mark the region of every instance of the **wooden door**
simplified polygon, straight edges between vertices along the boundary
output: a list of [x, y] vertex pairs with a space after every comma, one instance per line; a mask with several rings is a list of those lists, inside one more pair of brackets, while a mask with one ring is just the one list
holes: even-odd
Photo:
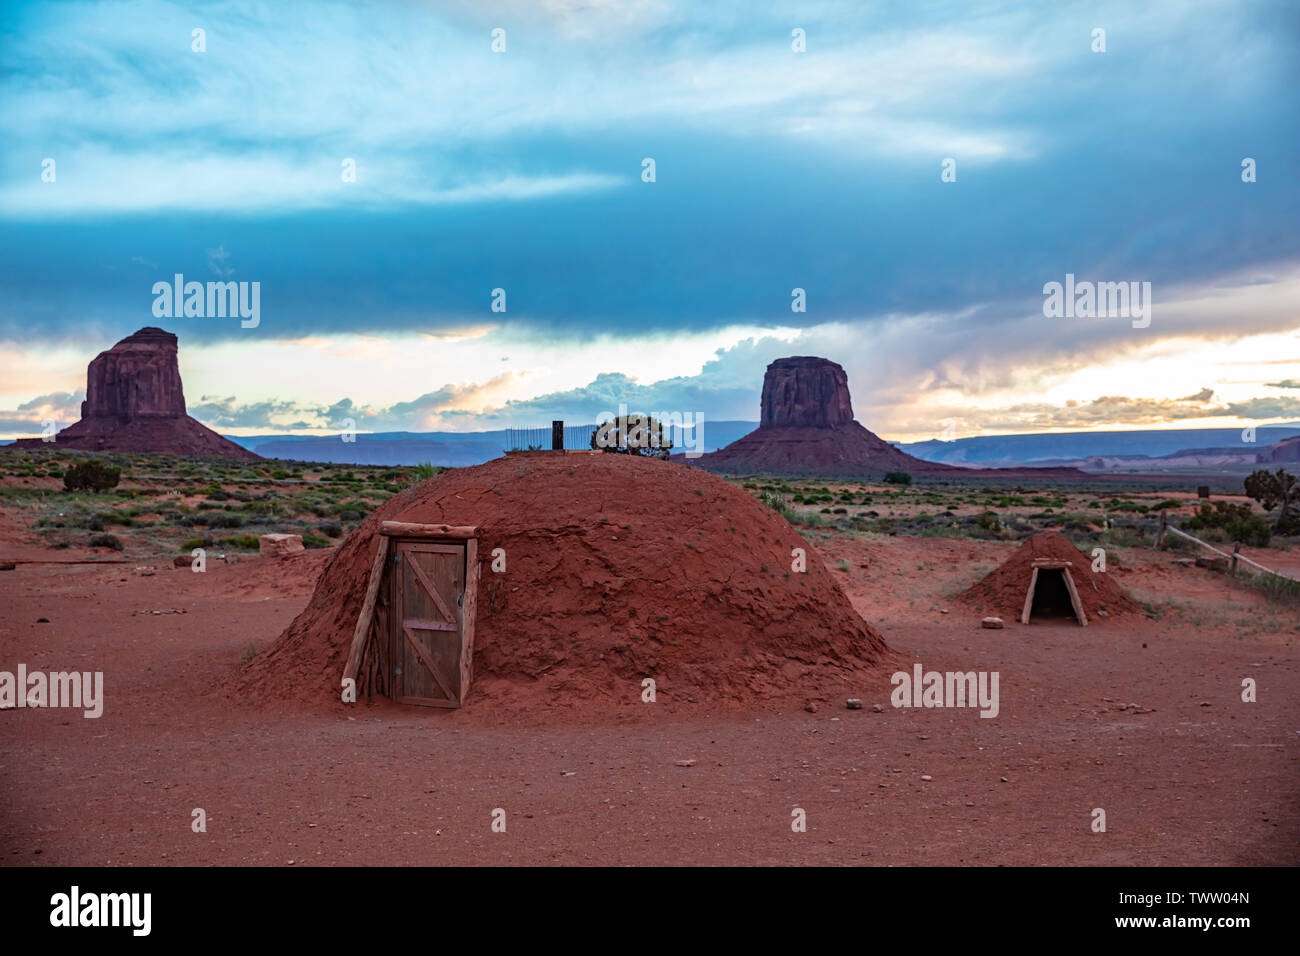
[[452, 708], [459, 707], [468, 688], [471, 625], [466, 627], [466, 582], [473, 577], [477, 562], [467, 565], [467, 542], [434, 542], [394, 539], [391, 551], [392, 637], [393, 697], [403, 703]]

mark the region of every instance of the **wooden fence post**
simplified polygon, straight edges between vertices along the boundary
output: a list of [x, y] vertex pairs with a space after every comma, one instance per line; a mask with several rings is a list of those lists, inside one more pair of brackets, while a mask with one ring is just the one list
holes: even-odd
[[552, 425], [552, 450], [559, 451], [564, 451], [564, 422], [561, 420], [553, 420]]
[[1237, 570], [1238, 558], [1240, 550], [1240, 542], [1236, 542], [1231, 560], [1230, 570], [1230, 574], [1236, 575], [1235, 574]]
[[1160, 523], [1154, 546], [1158, 549], [1164, 546], [1167, 522], [1166, 512], [1163, 508], [1160, 513]]

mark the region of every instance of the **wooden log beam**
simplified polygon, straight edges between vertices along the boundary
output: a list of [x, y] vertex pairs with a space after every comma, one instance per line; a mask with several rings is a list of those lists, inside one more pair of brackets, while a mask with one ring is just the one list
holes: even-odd
[[1088, 622], [1086, 614], [1076, 588], [1070, 569], [1067, 567], [1061, 570], [1069, 595], [1073, 609], [1081, 626], [1087, 626]]
[[378, 544], [375, 559], [372, 565], [366, 596], [358, 619], [344, 672], [343, 678], [355, 680], [365, 650], [375, 606], [388, 554], [389, 542], [388, 537], [380, 536]]
[[1030, 623], [1031, 610], [1039, 574], [1039, 569], [1035, 567], [1032, 570], [1030, 583], [1028, 587], [1021, 617], [1021, 623], [1026, 625]]
[[389, 521], [384, 521], [381, 525], [381, 535], [403, 537], [419, 537], [453, 539], [467, 539], [476, 537], [479, 529], [474, 526], [454, 526], [443, 524], [429, 524]]

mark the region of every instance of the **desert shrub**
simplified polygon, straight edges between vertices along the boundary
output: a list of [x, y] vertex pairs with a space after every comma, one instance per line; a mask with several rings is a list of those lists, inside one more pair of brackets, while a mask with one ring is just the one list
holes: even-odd
[[115, 488], [121, 479], [121, 467], [106, 465], [98, 460], [90, 460], [70, 467], [64, 475], [64, 484], [67, 491], [81, 491], [100, 492]]
[[670, 435], [660, 422], [648, 415], [636, 412], [601, 423], [593, 432], [590, 441], [590, 448], [610, 453], [631, 454], [668, 460], [673, 446]]
[[211, 515], [206, 519], [206, 523], [209, 528], [239, 528], [244, 524], [244, 520], [243, 516], [232, 513], [221, 513]]
[[1279, 535], [1300, 532], [1300, 483], [1297, 478], [1280, 468], [1274, 474], [1264, 470], [1258, 470], [1245, 479], [1244, 486], [1247, 495], [1261, 504], [1266, 512], [1279, 506], [1279, 513], [1276, 526]]
[[328, 539], [305, 532], [302, 536], [304, 547], [313, 549], [330, 547], [333, 544]]
[[339, 522], [333, 521], [322, 522], [317, 525], [317, 529], [324, 535], [331, 538], [338, 538], [343, 532], [342, 526]]
[[1173, 499], [1167, 499], [1151, 506], [1152, 511], [1175, 509], [1182, 507], [1183, 502]]
[[188, 539], [182, 543], [180, 547], [182, 551], [188, 552], [198, 548], [212, 548], [215, 544], [215, 540], [210, 534], [205, 536]]
[[115, 535], [101, 533], [92, 535], [89, 540], [90, 547], [104, 547], [119, 551], [123, 550], [123, 544]]
[[438, 467], [433, 466], [431, 462], [425, 462], [416, 465], [413, 470], [415, 480], [422, 481], [435, 477], [439, 471]]
[[226, 538], [221, 540], [221, 544], [230, 548], [246, 550], [258, 550], [260, 547], [259, 537], [251, 534], [245, 534]]
[[975, 517], [974, 522], [981, 529], [992, 532], [996, 532], [1002, 530], [1002, 524], [998, 516], [989, 510]]
[[913, 479], [910, 473], [899, 471], [891, 471], [886, 474], [883, 479], [884, 483], [901, 485], [905, 486], [911, 484]]
[[1258, 547], [1267, 546], [1271, 538], [1272, 529], [1263, 516], [1253, 514], [1249, 505], [1223, 501], [1201, 504], [1196, 514], [1185, 523], [1186, 528], [1198, 531], [1220, 530], [1230, 540]]

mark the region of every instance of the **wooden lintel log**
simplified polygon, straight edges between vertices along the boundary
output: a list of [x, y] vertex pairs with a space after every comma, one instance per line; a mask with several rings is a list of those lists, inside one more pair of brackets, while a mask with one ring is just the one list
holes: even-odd
[[477, 537], [478, 528], [473, 526], [454, 526], [443, 524], [429, 524], [389, 521], [384, 521], [381, 525], [381, 534], [386, 536], [409, 537], [422, 537], [452, 539], [467, 539]]

